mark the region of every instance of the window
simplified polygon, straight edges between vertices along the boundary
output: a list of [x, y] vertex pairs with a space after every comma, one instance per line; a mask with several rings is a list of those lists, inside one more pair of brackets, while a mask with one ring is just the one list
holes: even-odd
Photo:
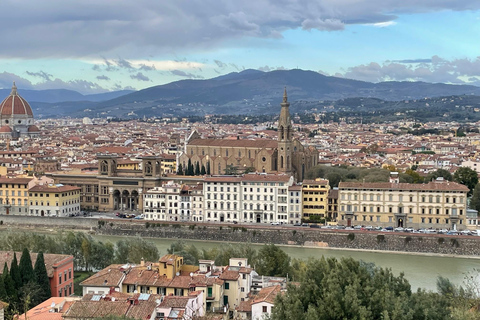
[[267, 306], [262, 306], [262, 312], [265, 313], [267, 312]]
[[62, 275], [60, 272], [59, 276], [59, 280], [58, 283], [61, 284], [62, 282]]
[[227, 282], [225, 282], [225, 289], [228, 290], [229, 290], [229, 283]]

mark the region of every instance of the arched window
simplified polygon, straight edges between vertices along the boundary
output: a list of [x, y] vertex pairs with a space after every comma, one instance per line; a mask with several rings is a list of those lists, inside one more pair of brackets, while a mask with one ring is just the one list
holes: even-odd
[[280, 158], [280, 168], [282, 168], [283, 170], [284, 164], [284, 159], [282, 155]]

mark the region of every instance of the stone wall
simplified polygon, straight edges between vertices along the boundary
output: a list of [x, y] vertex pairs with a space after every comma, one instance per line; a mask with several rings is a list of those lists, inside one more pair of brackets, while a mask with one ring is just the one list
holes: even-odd
[[67, 229], [90, 230], [103, 235], [128, 236], [136, 236], [156, 238], [203, 240], [208, 241], [255, 243], [270, 243], [286, 245], [291, 245], [340, 248], [371, 250], [394, 251], [474, 256], [480, 254], [480, 237], [474, 236], [457, 236], [393, 233], [362, 232], [334, 231], [299, 227], [295, 228], [269, 227], [262, 228], [257, 226], [248, 228], [242, 226], [178, 224], [166, 224], [132, 220], [99, 220], [91, 218], [67, 218], [45, 217], [11, 216], [0, 215], [0, 223], [7, 226], [48, 227], [55, 229]]

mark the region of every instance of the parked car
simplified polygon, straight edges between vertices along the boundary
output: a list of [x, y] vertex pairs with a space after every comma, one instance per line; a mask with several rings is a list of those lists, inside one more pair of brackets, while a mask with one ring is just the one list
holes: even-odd
[[280, 222], [272, 222], [271, 225], [280, 225]]
[[311, 223], [310, 228], [320, 228], [320, 225], [316, 224], [312, 224]]
[[402, 227], [398, 227], [393, 230], [396, 232], [403, 232], [406, 230]]
[[144, 219], [144, 214], [141, 214], [135, 217], [133, 218], [136, 219]]

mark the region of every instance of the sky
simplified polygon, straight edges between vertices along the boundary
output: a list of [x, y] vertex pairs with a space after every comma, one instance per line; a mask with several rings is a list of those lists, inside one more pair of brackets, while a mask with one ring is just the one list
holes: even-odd
[[232, 72], [248, 69], [267, 71], [297, 68], [314, 71], [327, 75], [374, 82], [389, 81], [419, 81], [480, 85], [480, 0], [191, 0], [88, 0], [76, 1], [54, 0], [0, 0], [0, 88], [10, 88], [14, 80], [19, 89], [69, 89], [88, 94], [127, 89], [136, 90], [184, 79], [207, 79]]

